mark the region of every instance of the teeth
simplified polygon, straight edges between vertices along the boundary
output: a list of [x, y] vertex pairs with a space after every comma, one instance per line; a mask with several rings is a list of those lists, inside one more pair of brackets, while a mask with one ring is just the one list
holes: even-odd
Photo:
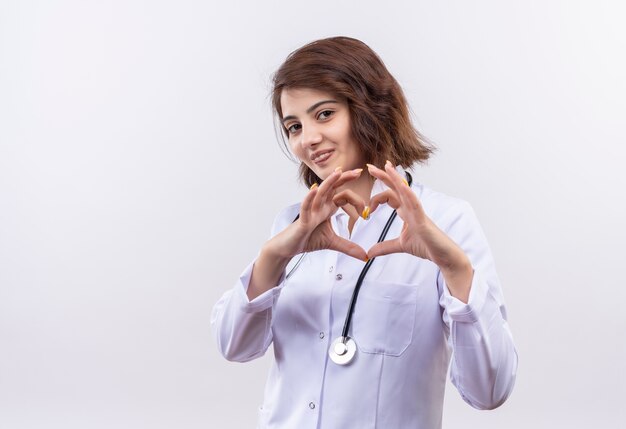
[[313, 161], [314, 162], [319, 162], [324, 160], [328, 158], [331, 154], [331, 152], [328, 152], [321, 154], [314, 158]]

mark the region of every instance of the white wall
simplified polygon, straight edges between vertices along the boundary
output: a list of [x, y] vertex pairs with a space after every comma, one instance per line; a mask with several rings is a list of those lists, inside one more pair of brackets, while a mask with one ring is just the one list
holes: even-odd
[[296, 183], [296, 167], [282, 155], [274, 136], [269, 105], [269, 77], [289, 52], [310, 40], [338, 34], [360, 38], [377, 51], [404, 87], [421, 130], [440, 147], [428, 168], [418, 169], [417, 179], [436, 189], [469, 200], [476, 209], [494, 251], [521, 360], [516, 391], [504, 406], [493, 412], [478, 412], [465, 405], [450, 385], [444, 412], [444, 428], [623, 428], [626, 391], [625, 290], [624, 130], [626, 125], [626, 8], [621, 1], [430, 1], [246, 2], [240, 5], [206, 1], [54, 1], [0, 0], [0, 429], [63, 428], [252, 428], [270, 357], [248, 364], [230, 364], [219, 356], [208, 328], [212, 304], [228, 289], [265, 240], [275, 213], [284, 205], [299, 200], [303, 191]]

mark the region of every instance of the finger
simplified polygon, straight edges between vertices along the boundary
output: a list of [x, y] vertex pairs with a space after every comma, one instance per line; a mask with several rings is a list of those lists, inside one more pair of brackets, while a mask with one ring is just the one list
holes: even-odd
[[389, 179], [397, 186], [403, 185], [408, 187], [408, 183], [405, 177], [403, 176], [397, 171], [395, 166], [388, 160], [387, 160], [384, 166], [384, 171], [389, 174]]
[[342, 173], [338, 179], [332, 183], [332, 187], [327, 189], [324, 194], [324, 203], [331, 203], [334, 198], [336, 190], [348, 182], [354, 180], [360, 176], [363, 169], [354, 169]]
[[414, 207], [416, 200], [415, 195], [409, 186], [409, 182], [407, 182], [406, 178], [400, 174], [394, 165], [388, 160], [385, 164], [385, 172], [390, 183], [387, 185], [397, 193], [398, 199], [401, 205], [405, 206], [409, 205]]
[[334, 202], [335, 197], [337, 190], [341, 188], [345, 184], [359, 177], [364, 169], [358, 168], [353, 170], [349, 170], [341, 173], [341, 175], [334, 183], [333, 181], [332, 187], [328, 189], [324, 195], [325, 199], [324, 201], [329, 204]]
[[380, 169], [377, 167], [367, 163], [368, 171], [370, 175], [380, 180], [391, 189], [395, 189], [396, 185], [390, 177], [387, 171]]
[[318, 209], [326, 203], [332, 199], [333, 191], [334, 184], [340, 179], [342, 172], [340, 167], [339, 167], [325, 179], [322, 182], [319, 186], [317, 194], [314, 199], [312, 205], [312, 209]]
[[377, 178], [381, 180], [390, 188], [396, 190], [406, 190], [403, 188], [408, 187], [408, 181], [397, 171], [395, 166], [389, 161], [386, 161], [384, 168], [380, 169], [372, 165], [367, 164], [369, 173]]
[[385, 165], [385, 171], [388, 175], [388, 179], [392, 182], [397, 193], [401, 205], [412, 211], [416, 211], [421, 215], [426, 215], [419, 199], [415, 193], [411, 188], [406, 178], [397, 171], [390, 161], [387, 161]]
[[380, 204], [387, 204], [393, 208], [398, 210], [400, 203], [395, 192], [390, 189], [386, 190], [377, 194], [370, 199], [370, 213], [376, 210]]
[[329, 247], [329, 249], [338, 251], [355, 258], [364, 261], [368, 260], [368, 255], [363, 248], [355, 243], [341, 237], [337, 236], [333, 241]]
[[[333, 173], [340, 173], [338, 178], [333, 177], [332, 180], [330, 176], [323, 182], [328, 182], [328, 186], [324, 186], [323, 189], [320, 185], [321, 191], [319, 197], [319, 204], [327, 204], [331, 203], [335, 195], [335, 191], [346, 183], [359, 177], [364, 169], [360, 168], [343, 172], [342, 173], [341, 168], [337, 168]], [[327, 179], [331, 179], [330, 181]]]
[[333, 198], [333, 203], [339, 207], [343, 207], [347, 205], [352, 205], [363, 218], [368, 218], [370, 210], [368, 209], [366, 214], [366, 207], [364, 201], [354, 191], [350, 190], [345, 190], [337, 193]]
[[345, 172], [344, 171], [336, 182], [335, 182], [333, 187], [336, 189], [342, 186], [346, 183], [353, 180], [357, 179], [361, 174], [363, 170], [362, 168], [358, 168], [358, 169], [349, 170]]
[[301, 204], [300, 211], [300, 216], [304, 222], [308, 220], [308, 213], [311, 211], [314, 199], [318, 192], [318, 185], [314, 184], [310, 189], [303, 200]]
[[395, 166], [389, 161], [386, 161], [384, 169], [388, 176], [389, 181], [393, 184], [393, 188], [398, 194], [400, 201], [404, 204], [409, 204], [414, 207], [419, 204], [417, 198], [414, 193], [410, 187], [408, 182], [406, 178], [397, 171]]
[[380, 242], [375, 244], [368, 250], [367, 254], [370, 259], [379, 256], [390, 254], [403, 252], [402, 248], [401, 248], [399, 239], [395, 238], [397, 239], [388, 240]]

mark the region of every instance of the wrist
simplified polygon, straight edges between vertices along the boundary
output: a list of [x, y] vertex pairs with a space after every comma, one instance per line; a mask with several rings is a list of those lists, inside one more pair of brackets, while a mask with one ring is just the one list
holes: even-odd
[[444, 266], [440, 266], [441, 271], [449, 291], [452, 296], [465, 303], [468, 302], [474, 271], [471, 262], [467, 256], [463, 254], [464, 258]]
[[262, 247], [259, 254], [259, 258], [263, 258], [269, 260], [273, 260], [277, 261], [284, 260], [288, 260], [293, 256], [282, 246], [275, 239], [276, 237], [266, 242]]
[[254, 264], [247, 292], [248, 299], [252, 300], [271, 288], [277, 286], [280, 279], [288, 263], [291, 258], [287, 256], [282, 255], [280, 251], [276, 251], [281, 248], [273, 244], [272, 239], [263, 245]]
[[447, 273], [452, 275], [473, 270], [471, 262], [462, 250], [458, 249], [460, 250], [457, 255], [453, 258], [448, 258], [447, 260], [440, 263], [438, 265], [443, 273]]
[[269, 258], [280, 260], [287, 260], [287, 261], [296, 255], [303, 252], [305, 243], [310, 233], [303, 229], [298, 220], [297, 220], [264, 244], [261, 249], [261, 254], [262, 254]]

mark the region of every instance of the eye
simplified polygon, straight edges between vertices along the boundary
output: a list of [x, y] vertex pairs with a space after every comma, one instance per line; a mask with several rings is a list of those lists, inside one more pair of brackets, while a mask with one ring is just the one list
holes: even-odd
[[297, 123], [295, 123], [288, 126], [286, 126], [286, 131], [287, 129], [288, 134], [294, 134], [299, 130], [301, 129], [301, 124]]
[[334, 111], [330, 110], [323, 110], [325, 111], [321, 111], [318, 115], [318, 119], [323, 120], [327, 119], [334, 114]]

